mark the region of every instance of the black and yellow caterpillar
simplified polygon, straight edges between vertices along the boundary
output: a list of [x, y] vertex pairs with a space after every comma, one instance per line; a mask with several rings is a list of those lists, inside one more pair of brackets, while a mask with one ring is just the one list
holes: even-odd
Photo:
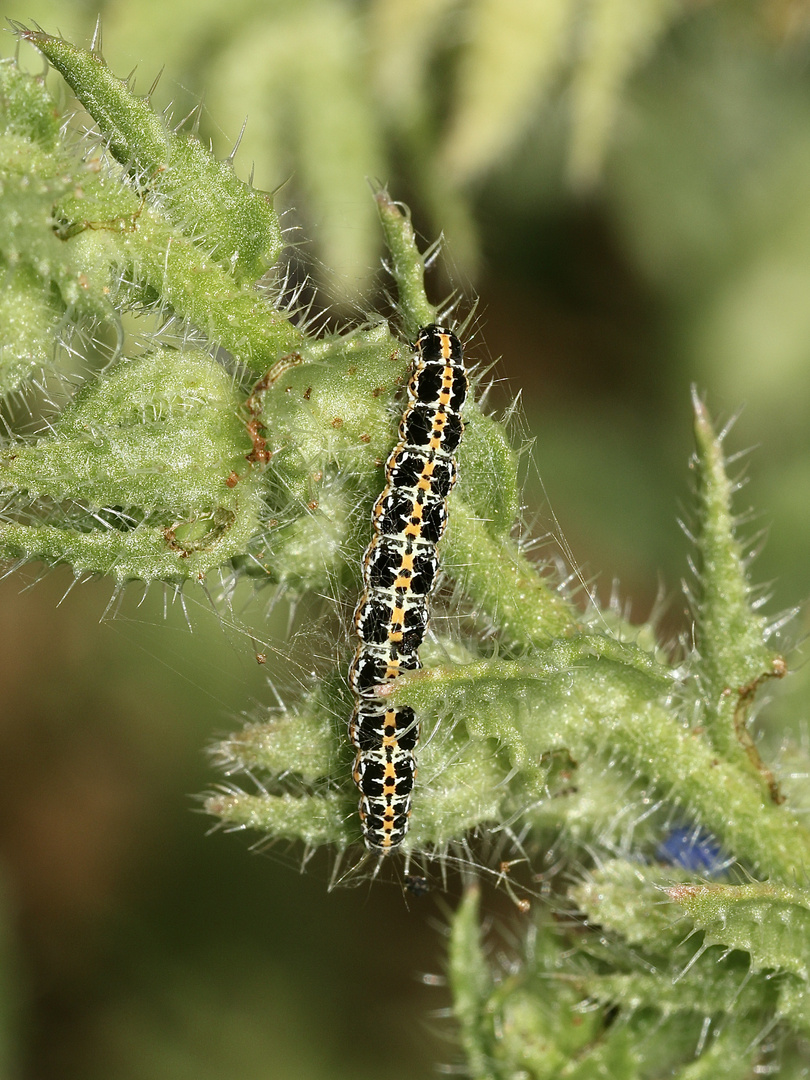
[[408, 385], [408, 403], [399, 427], [399, 440], [386, 462], [386, 483], [372, 510], [373, 537], [363, 558], [363, 591], [353, 618], [359, 641], [348, 675], [357, 700], [349, 726], [349, 735], [356, 752], [352, 776], [360, 792], [360, 817], [367, 848], [385, 854], [400, 845], [408, 830], [416, 768], [415, 754], [420, 726], [411, 707], [390, 707], [375, 694], [376, 688], [421, 665], [417, 654], [429, 624], [429, 599], [438, 569], [436, 548], [447, 522], [447, 498], [457, 478], [455, 454], [463, 433], [461, 414], [469, 387], [460, 342], [453, 332], [436, 324], [420, 329], [414, 349], [414, 362]]

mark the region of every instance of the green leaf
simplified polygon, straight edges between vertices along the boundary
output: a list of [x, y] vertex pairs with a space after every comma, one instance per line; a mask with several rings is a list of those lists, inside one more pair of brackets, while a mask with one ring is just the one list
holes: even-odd
[[599, 174], [627, 82], [632, 73], [651, 52], [660, 37], [681, 12], [680, 0], [585, 0], [586, 14], [581, 35], [580, 53], [574, 67], [571, 90], [572, 136], [569, 158], [569, 175], [576, 186], [585, 187], [593, 184]]
[[777, 806], [747, 771], [719, 759], [711, 744], [682, 723], [664, 702], [666, 683], [651, 659], [634, 648], [597, 635], [581, 635], [568, 641], [562, 640], [532, 658], [516, 662], [493, 660], [427, 669], [402, 677], [390, 692], [397, 704], [410, 704], [420, 715], [441, 715], [449, 710], [463, 717], [472, 737], [499, 740], [524, 779], [531, 780], [531, 770], [550, 752], [565, 750], [576, 760], [600, 754], [632, 780], [642, 779], [664, 796], [688, 808], [689, 816], [719, 839], [723, 847], [762, 872], [790, 881], [810, 862], [810, 833], [784, 806]]
[[681, 913], [673, 913], [671, 906], [665, 903], [661, 888], [662, 881], [689, 880], [686, 874], [673, 868], [651, 867], [621, 859], [612, 859], [602, 863], [587, 874], [583, 881], [569, 890], [569, 894], [579, 909], [587, 915], [590, 924], [618, 934], [630, 945], [640, 945], [653, 950], [671, 950], [685, 935], [684, 923]]
[[705, 945], [719, 944], [731, 949], [739, 949], [750, 953], [752, 971], [768, 969], [793, 973], [806, 982], [810, 979], [810, 892], [773, 883], [753, 883], [743, 886], [682, 884], [669, 887], [666, 891], [667, 896], [684, 911], [698, 928], [704, 931]]
[[[335, 769], [347, 755], [340, 753], [340, 745], [335, 738], [335, 727], [332, 716], [336, 707], [340, 707], [340, 698], [336, 699], [335, 688], [321, 683], [296, 710], [273, 712], [267, 721], [249, 723], [238, 732], [215, 745], [213, 753], [228, 775], [258, 768], [266, 772], [275, 780], [284, 775], [292, 774], [309, 784], [322, 779]], [[343, 702], [348, 720], [351, 706]]]
[[43, 32], [20, 28], [19, 35], [36, 46], [64, 77], [99, 127], [114, 158], [134, 173], [137, 186], [155, 193], [168, 219], [204, 248], [208, 254], [239, 281], [254, 282], [278, 259], [282, 249], [280, 227], [269, 196], [246, 185], [235, 176], [230, 161], [217, 162], [194, 136], [179, 135], [167, 129], [164, 118], [154, 114], [147, 100], [130, 93], [126, 82], [114, 77], [99, 54], [91, 53]]
[[59, 144], [59, 114], [42, 81], [23, 73], [11, 60], [0, 61], [0, 269], [3, 279], [0, 289], [0, 394], [20, 388], [34, 377], [58, 366], [57, 351], [58, 334], [66, 322], [84, 318], [96, 321], [118, 321], [110, 299], [116, 290], [116, 274], [109, 258], [85, 258], [86, 253], [65, 244], [58, 234], [54, 207], [62, 199], [81, 190], [84, 183], [95, 180], [90, 168], [70, 159]]
[[64, 317], [64, 309], [59, 300], [43, 288], [43, 282], [32, 268], [24, 264], [11, 268], [3, 259], [0, 263], [2, 279], [0, 286], [0, 325], [3, 329], [3, 336], [0, 342], [0, 393], [5, 394], [22, 386], [27, 380], [52, 362], [59, 328]]
[[44, 79], [32, 76], [20, 70], [14, 60], [7, 58], [0, 60], [0, 135], [14, 135], [38, 144], [41, 149], [48, 152], [56, 150], [60, 129], [60, 114], [46, 88]]
[[0, 489], [14, 494], [0, 529], [0, 550], [7, 556], [71, 562], [77, 570], [113, 574], [118, 580], [198, 577], [244, 550], [257, 529], [262, 506], [258, 473], [244, 461], [251, 442], [238, 416], [238, 402], [227, 374], [204, 353], [159, 349], [138, 359], [119, 363], [100, 380], [83, 389], [52, 425], [52, 433], [29, 443], [20, 441], [0, 453]]
[[370, 528], [371, 501], [383, 487], [383, 465], [396, 439], [396, 419], [389, 408], [393, 397], [406, 383], [410, 360], [409, 353], [382, 323], [371, 330], [313, 342], [258, 385], [253, 394], [261, 425], [270, 436], [269, 447], [274, 457], [274, 469], [289, 494], [282, 498], [302, 504], [311, 499], [312, 474], [339, 472], [352, 487], [367, 487], [369, 503], [364, 523]]
[[409, 833], [403, 846], [404, 850], [418, 852], [434, 847], [439, 850], [479, 827], [491, 827], [509, 816], [512, 794], [505, 787], [503, 782], [506, 771], [504, 762], [494, 750], [493, 745], [467, 739], [463, 727], [453, 731], [452, 716], [445, 714], [440, 717], [427, 713], [422, 715], [422, 745], [420, 749], [417, 785], [418, 811], [414, 812]]
[[[507, 546], [519, 512], [520, 486], [517, 455], [512, 447], [502, 424], [492, 417], [485, 414], [477, 403], [473, 401], [465, 408], [465, 424], [464, 437], [458, 451], [459, 482], [455, 496], [464, 502], [492, 538], [502, 545]], [[571, 609], [560, 603], [561, 612], [571, 617]]]
[[448, 955], [448, 973], [454, 1000], [454, 1013], [460, 1026], [462, 1043], [472, 1076], [485, 1080], [529, 1076], [534, 1080], [555, 1080], [559, 1077], [585, 1078], [612, 1075], [633, 1075], [626, 1071], [629, 1043], [623, 1032], [604, 1038], [602, 1009], [583, 1009], [583, 995], [564, 974], [559, 935], [542, 923], [537, 934], [532, 934], [532, 952], [516, 974], [500, 974], [490, 966], [489, 954], [484, 950], [478, 919], [479, 895], [477, 888], [470, 888], [453, 918]]
[[[630, 973], [616, 973], [585, 976], [582, 980], [583, 988], [596, 1000], [607, 1007], [620, 1007], [626, 1016], [641, 1010], [656, 1010], [663, 1018], [692, 1013], [699, 1017], [723, 1017], [730, 1014], [751, 1024], [774, 1005], [778, 988], [763, 977], [752, 979], [745, 964], [719, 961], [716, 951], [711, 951], [703, 964], [698, 960], [685, 974], [668, 966], [663, 970], [649, 970], [652, 965], [646, 958], [638, 958], [637, 970]], [[746, 1046], [751, 1042], [750, 1029]]]
[[109, 259], [90, 262], [64, 243], [58, 232], [55, 205], [94, 180], [88, 170], [70, 165], [59, 155], [41, 150], [36, 144], [9, 134], [0, 140], [0, 254], [10, 267], [26, 263], [42, 280], [42, 292], [47, 298], [51, 293], [51, 282], [57, 287], [62, 304], [79, 316], [84, 314], [101, 318], [113, 315], [109, 297], [112, 278]]
[[466, 33], [469, 43], [461, 54], [457, 77], [455, 110], [443, 153], [443, 165], [458, 183], [466, 182], [499, 163], [533, 120], [553, 81], [567, 59], [573, 27], [578, 15], [577, 5], [567, 0], [474, 0], [467, 16]]
[[767, 646], [768, 630], [766, 620], [754, 611], [743, 549], [736, 538], [731, 507], [733, 487], [726, 474], [722, 437], [715, 435], [704, 403], [694, 394], [698, 515], [697, 552], [696, 652], [692, 659], [702, 695], [704, 724], [713, 742], [724, 756], [757, 773], [774, 797], [779, 797], [773, 776], [763, 765], [745, 725], [747, 710], [761, 681], [769, 676], [781, 677], [787, 670], [783, 659]]
[[495, 539], [491, 535], [488, 521], [482, 520], [462, 501], [461, 493], [451, 495], [448, 529], [440, 547], [443, 567], [460, 585], [463, 591], [475, 603], [478, 614], [497, 622], [499, 635], [507, 646], [518, 651], [546, 646], [556, 635], [574, 632], [580, 618], [573, 607], [556, 589], [551, 581], [544, 579], [514, 541], [502, 535]]
[[448, 951], [448, 974], [453, 995], [453, 1010], [460, 1027], [461, 1038], [471, 1075], [478, 1080], [488, 1080], [496, 1075], [488, 1060], [485, 1008], [493, 988], [493, 980], [481, 944], [479, 922], [480, 894], [478, 888], [469, 888], [454, 915]]
[[118, 264], [136, 285], [135, 295], [143, 304], [158, 298], [259, 375], [265, 373], [283, 354], [300, 346], [305, 336], [289, 321], [288, 313], [276, 311], [267, 298], [249, 285], [236, 282], [228, 269], [209, 257], [200, 242], [166, 220], [159, 208], [147, 204], [114, 175], [89, 178], [80, 188], [59, 200], [60, 235], [67, 249], [77, 249], [76, 259]]
[[357, 299], [368, 282], [379, 253], [379, 236], [373, 205], [365, 197], [367, 176], [385, 175], [381, 120], [368, 89], [367, 45], [362, 36], [363, 21], [352, 6], [332, 0], [303, 0], [295, 4], [254, 5], [251, 17], [233, 19], [204, 43], [215, 42], [220, 51], [215, 61], [211, 107], [220, 122], [236, 131], [248, 115], [247, 152], [256, 163], [257, 175], [270, 177], [275, 184], [290, 184], [296, 209], [318, 225], [310, 237], [317, 245], [321, 276], [327, 279], [330, 296], [336, 288], [346, 298]]
[[344, 797], [333, 792], [327, 792], [321, 795], [264, 794], [260, 796], [232, 791], [207, 797], [204, 805], [207, 812], [219, 818], [227, 828], [255, 829], [280, 839], [297, 840], [313, 846], [332, 844], [342, 848], [358, 838], [359, 826], [352, 832], [347, 816], [348, 806]]

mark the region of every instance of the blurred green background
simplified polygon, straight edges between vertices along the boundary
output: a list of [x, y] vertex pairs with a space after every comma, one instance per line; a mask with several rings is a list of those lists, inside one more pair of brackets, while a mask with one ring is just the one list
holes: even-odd
[[[484, 365], [496, 358], [501, 405], [523, 392], [517, 440], [535, 440], [526, 482], [526, 517], [537, 535], [559, 529], [605, 601], [616, 578], [636, 620], [647, 617], [660, 584], [668, 597], [666, 634], [689, 628], [680, 591], [689, 546], [675, 519], [689, 514], [690, 382], [722, 421], [744, 407], [727, 444], [731, 452], [757, 447], [739, 466], [749, 478], [738, 509], [757, 508], [748, 532], [769, 531], [755, 577], [773, 584], [770, 612], [802, 602], [810, 587], [810, 8], [806, 0], [252, 0], [3, 1], [2, 13], [87, 45], [100, 8], [106, 59], [122, 78], [137, 64], [136, 89], [145, 93], [161, 66], [167, 69], [153, 100], [180, 120], [204, 96], [200, 133], [224, 157], [249, 116], [236, 168], [279, 196], [291, 238], [341, 318], [368, 313], [378, 300], [380, 243], [366, 177], [379, 178], [410, 205], [423, 237], [446, 236], [432, 294], [480, 298], [469, 352]], [[319, 855], [301, 876], [298, 850], [249, 853], [247, 839], [208, 831], [192, 797], [218, 780], [202, 749], [270, 695], [247, 633], [230, 631], [201, 596], [189, 595], [191, 633], [177, 603], [165, 615], [161, 590], [128, 591], [117, 614], [103, 619], [111, 584], [87, 582], [60, 601], [73, 576], [57, 570], [36, 583], [36, 569], [0, 582], [0, 864], [5, 925], [0, 993], [8, 1016], [3, 1075], [41, 1080], [262, 1078], [419, 1077], [454, 1057], [447, 1021], [427, 1017], [448, 1004], [444, 991], [420, 982], [419, 973], [441, 971], [443, 903], [437, 894], [404, 900], [397, 885], [326, 892], [330, 860]], [[774, 713], [802, 726], [808, 679], [800, 650]], [[240, 615], [266, 637], [258, 601]], [[808, 618], [800, 614], [792, 638], [800, 643]], [[27, 52], [20, 61], [36, 72], [42, 61]]]

